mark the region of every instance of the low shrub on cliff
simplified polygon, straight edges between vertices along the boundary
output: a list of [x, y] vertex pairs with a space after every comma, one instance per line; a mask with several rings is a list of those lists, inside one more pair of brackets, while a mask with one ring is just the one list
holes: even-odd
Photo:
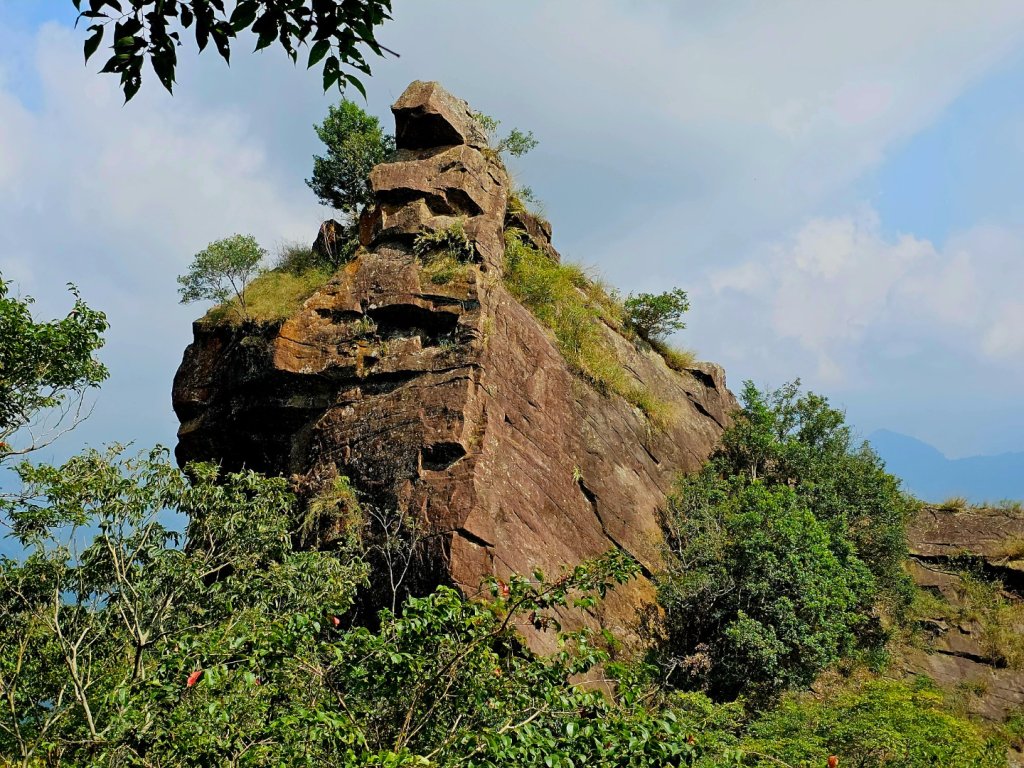
[[[287, 269], [275, 269], [264, 272], [246, 286], [246, 309], [244, 319], [262, 322], [271, 322], [287, 318], [296, 312], [306, 300], [330, 279], [333, 270], [326, 268], [313, 268], [299, 274]], [[210, 309], [207, 318], [214, 321], [237, 320], [242, 319], [233, 300]]]
[[230, 297], [210, 310], [206, 317], [213, 322], [250, 320], [260, 322], [271, 322], [287, 318], [299, 310], [303, 302], [330, 279], [334, 271], [333, 266], [318, 259], [308, 246], [286, 245], [280, 251], [274, 268], [261, 273], [244, 286], [245, 306], [244, 311], [235, 297]]
[[667, 407], [626, 371], [621, 363], [604, 324], [618, 327], [622, 324], [621, 306], [577, 265], [557, 263], [527, 243], [519, 231], [511, 229], [506, 232], [506, 246], [504, 279], [509, 291], [547, 327], [552, 331], [559, 349], [571, 368], [583, 377], [602, 393], [619, 395], [637, 407], [656, 423], [663, 423], [669, 416]]
[[755, 758], [747, 764], [763, 768], [782, 765], [816, 768], [826, 766], [829, 755], [837, 755], [840, 766], [859, 766], [863, 768], [927, 768], [931, 766], [994, 768], [1006, 765], [1006, 745], [981, 725], [954, 714], [943, 693], [923, 678], [906, 682], [867, 678], [825, 681], [815, 692], [785, 697], [778, 706], [759, 717], [746, 730], [740, 746]]

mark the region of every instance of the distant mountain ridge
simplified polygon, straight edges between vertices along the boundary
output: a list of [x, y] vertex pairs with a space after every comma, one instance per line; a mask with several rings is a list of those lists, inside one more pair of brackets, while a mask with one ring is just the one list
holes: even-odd
[[903, 479], [905, 488], [919, 498], [931, 502], [939, 502], [952, 496], [963, 496], [973, 503], [994, 502], [1006, 499], [1024, 500], [1024, 451], [988, 456], [975, 456], [958, 459], [949, 459], [933, 446], [909, 436], [887, 430], [879, 430], [869, 435], [868, 440], [886, 463], [888, 471]]

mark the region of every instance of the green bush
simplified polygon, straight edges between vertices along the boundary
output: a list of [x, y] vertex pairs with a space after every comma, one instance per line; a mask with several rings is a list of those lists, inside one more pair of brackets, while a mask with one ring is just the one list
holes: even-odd
[[854, 448], [843, 415], [814, 393], [800, 396], [795, 384], [764, 395], [748, 382], [743, 393], [744, 408], [723, 435], [721, 447], [699, 475], [681, 478], [669, 501], [666, 523], [670, 548], [669, 567], [660, 580], [660, 598], [667, 611], [668, 638], [664, 651], [675, 665], [674, 678], [678, 684], [709, 688], [717, 697], [728, 698], [742, 691], [766, 696], [809, 683], [818, 672], [855, 648], [880, 648], [886, 640], [876, 616], [879, 607], [895, 617], [904, 613], [913, 593], [902, 566], [906, 551], [905, 526], [914, 504], [900, 493], [897, 481], [883, 471], [880, 460], [866, 447]]
[[672, 332], [686, 328], [680, 318], [690, 307], [686, 292], [677, 288], [671, 291], [656, 295], [647, 293], [628, 296], [623, 303], [626, 325], [646, 341], [662, 341]]
[[762, 393], [750, 382], [745, 382], [741, 400], [744, 408], [722, 438], [722, 447], [711, 460], [718, 473], [724, 476], [740, 476], [769, 485], [791, 485], [828, 531], [840, 549], [849, 545], [876, 577], [880, 597], [888, 609], [897, 613], [908, 606], [914, 592], [903, 566], [907, 554], [906, 525], [920, 505], [900, 490], [900, 481], [885, 471], [884, 463], [866, 442], [857, 444], [842, 412], [830, 406], [827, 399], [814, 393], [801, 394], [798, 381], [773, 391]]
[[707, 688], [716, 698], [729, 699], [743, 691], [762, 695], [809, 684], [818, 672], [854, 648], [855, 631], [864, 620], [863, 609], [869, 602], [873, 581], [865, 566], [848, 550], [839, 554], [828, 532], [791, 487], [741, 483], [707, 471], [681, 480], [669, 501], [671, 564], [661, 583], [660, 599], [667, 612], [674, 680], [685, 687]]
[[374, 166], [386, 160], [396, 150], [394, 137], [385, 133], [378, 120], [351, 101], [343, 100], [339, 105], [330, 107], [327, 116], [321, 124], [314, 126], [316, 133], [327, 149], [327, 156], [315, 156], [312, 177], [306, 182], [324, 205], [329, 205], [343, 214], [349, 223], [356, 218], [362, 208], [373, 203], [373, 194], [369, 182], [369, 174]]
[[859, 766], [863, 768], [929, 768], [933, 766], [992, 768], [1006, 765], [1006, 744], [994, 739], [979, 725], [949, 712], [940, 691], [923, 679], [907, 682], [882, 679], [852, 682], [812, 694], [787, 696], [778, 707], [752, 722], [740, 746], [747, 754], [765, 756], [746, 763], [763, 768], [779, 765], [780, 760], [793, 768], [822, 768], [831, 754], [838, 757], [840, 766]]

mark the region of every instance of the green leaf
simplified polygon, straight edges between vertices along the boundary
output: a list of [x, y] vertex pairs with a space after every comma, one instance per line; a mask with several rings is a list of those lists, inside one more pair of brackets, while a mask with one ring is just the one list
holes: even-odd
[[84, 52], [85, 62], [87, 63], [91, 57], [97, 50], [103, 38], [104, 26], [97, 24], [88, 28], [95, 33], [87, 38], [84, 44]]
[[319, 40], [314, 43], [310, 50], [308, 61], [307, 68], [311, 68], [322, 60], [330, 50], [330, 42], [327, 40]]

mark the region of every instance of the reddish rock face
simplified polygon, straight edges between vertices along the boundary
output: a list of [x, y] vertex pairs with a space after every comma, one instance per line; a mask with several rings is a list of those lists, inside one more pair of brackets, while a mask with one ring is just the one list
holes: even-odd
[[[910, 554], [909, 573], [919, 587], [942, 597], [947, 605], [935, 614], [919, 618], [922, 643], [903, 651], [897, 667], [910, 674], [924, 674], [950, 689], [977, 691], [964, 701], [972, 713], [991, 720], [1002, 721], [1008, 714], [1024, 705], [1024, 671], [1008, 667], [1002, 659], [995, 658], [984, 627], [965, 607], [965, 586], [959, 572], [969, 567], [980, 575], [999, 580], [1003, 587], [1002, 596], [1012, 604], [1020, 600], [1024, 579], [1024, 562], [1021, 558], [1024, 541], [1024, 515], [1003, 509], [972, 508], [957, 510], [925, 507], [909, 526], [908, 541]], [[1009, 626], [1001, 629], [1018, 634], [1024, 631], [1024, 626]]]
[[[686, 372], [671, 371], [659, 356], [608, 330], [626, 370], [674, 410], [666, 427], [656, 427], [624, 399], [600, 394], [571, 373], [548, 331], [504, 289], [501, 277], [509, 179], [499, 161], [483, 147], [467, 106], [433, 84], [414, 83], [395, 105], [400, 149], [393, 161], [374, 168], [371, 178], [379, 204], [359, 222], [363, 249], [291, 317], [279, 324], [242, 328], [199, 321], [174, 383], [174, 407], [181, 421], [176, 455], [180, 463], [201, 459], [295, 477], [300, 487], [316, 491], [345, 474], [373, 509], [400, 511], [414, 519], [426, 537], [407, 588], [418, 593], [444, 582], [473, 595], [484, 577], [543, 570], [547, 576], [618, 546], [640, 561], [645, 575], [613, 592], [595, 613], [563, 615], [564, 627], [599, 626], [613, 629], [626, 640], [637, 640], [639, 616], [652, 610], [654, 591], [649, 575], [660, 568], [663, 544], [658, 514], [676, 474], [697, 469], [715, 446], [735, 402], [717, 365], [701, 364]], [[475, 250], [473, 262], [451, 283], [432, 283], [411, 246], [417, 232], [445, 227], [460, 218]], [[547, 226], [521, 213], [514, 223], [555, 259]], [[529, 642], [537, 651], [553, 650], [553, 635], [530, 631]]]

